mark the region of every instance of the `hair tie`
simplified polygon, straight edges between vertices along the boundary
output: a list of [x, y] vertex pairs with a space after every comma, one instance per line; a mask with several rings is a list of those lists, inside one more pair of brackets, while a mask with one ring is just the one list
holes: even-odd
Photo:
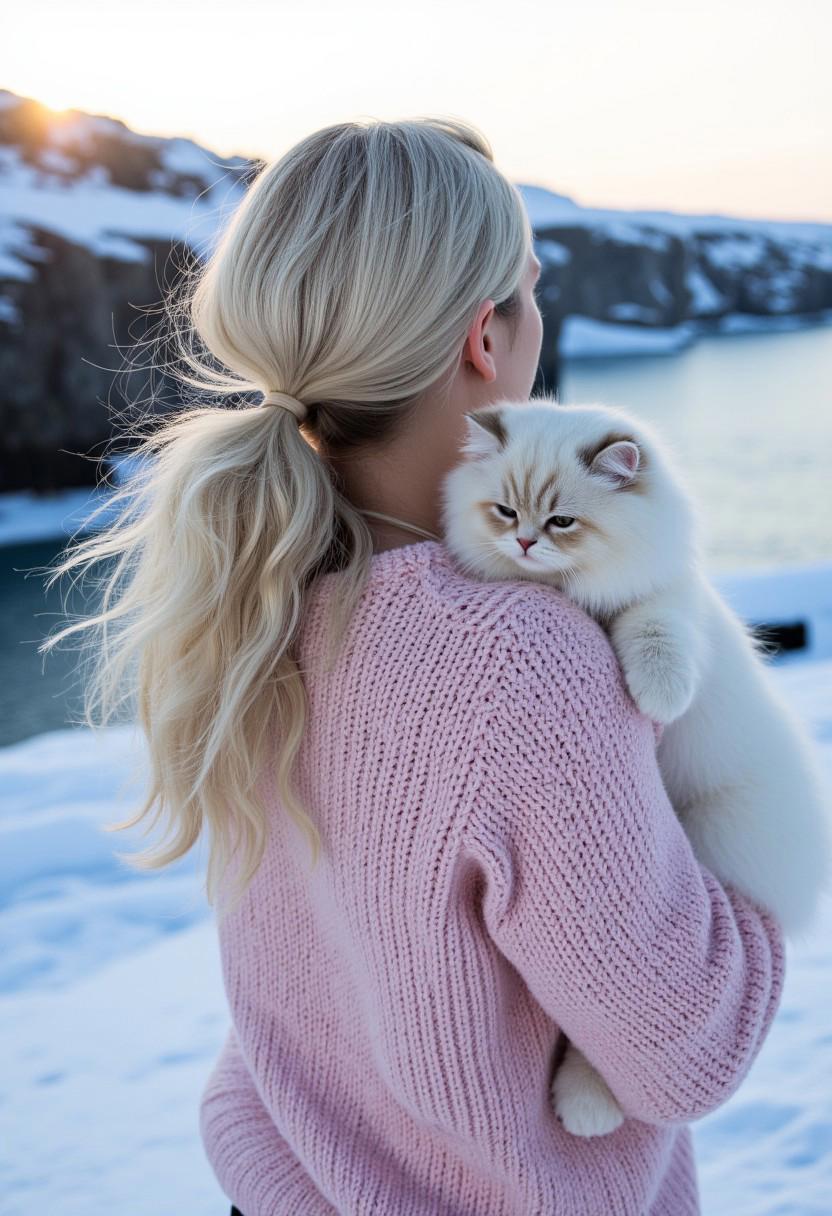
[[295, 415], [299, 422], [304, 420], [308, 412], [307, 406], [296, 398], [291, 395], [280, 390], [273, 389], [265, 391], [261, 406], [271, 405], [280, 406], [287, 409]]

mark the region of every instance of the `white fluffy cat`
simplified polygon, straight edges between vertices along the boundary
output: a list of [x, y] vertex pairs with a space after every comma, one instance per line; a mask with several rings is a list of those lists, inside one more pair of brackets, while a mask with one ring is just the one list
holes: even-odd
[[[756, 642], [703, 575], [694, 507], [655, 432], [620, 409], [607, 406], [563, 406], [546, 396], [524, 401], [505, 401], [468, 413], [462, 461], [447, 474], [442, 485], [444, 542], [468, 573], [486, 579], [525, 578], [555, 585], [592, 614], [607, 631], [635, 703], [648, 717], [666, 725], [656, 751], [666, 790], [698, 860], [722, 881], [730, 883], [775, 914], [789, 938], [805, 933], [830, 882], [832, 843], [821, 781], [803, 730], [775, 692]], [[624, 1115], [604, 1080], [571, 1042], [552, 1083], [552, 1102], [566, 1129], [581, 1136], [605, 1134], [620, 1125]]]

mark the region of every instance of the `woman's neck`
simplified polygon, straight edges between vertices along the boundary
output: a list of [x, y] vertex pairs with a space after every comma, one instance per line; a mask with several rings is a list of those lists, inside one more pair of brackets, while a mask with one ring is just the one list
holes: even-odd
[[436, 533], [405, 521], [398, 522], [388, 516], [383, 519], [376, 519], [381, 513], [360, 509], [360, 514], [364, 515], [373, 538], [375, 552], [377, 553], [415, 543], [420, 539], [440, 539]]

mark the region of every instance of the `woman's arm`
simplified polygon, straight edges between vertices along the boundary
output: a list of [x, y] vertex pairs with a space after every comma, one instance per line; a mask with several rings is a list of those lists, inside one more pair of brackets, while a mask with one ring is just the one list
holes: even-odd
[[777, 1009], [784, 980], [784, 938], [774, 918], [699, 864], [667, 797], [657, 766], [653, 725], [632, 703], [607, 637], [593, 620], [551, 588], [537, 587], [525, 591], [505, 626], [509, 651], [487, 695], [478, 762], [481, 766], [477, 803], [468, 827], [471, 845], [487, 876], [483, 906], [485, 925], [498, 949], [518, 970], [538, 1002], [603, 1076], [626, 1115], [654, 1124], [689, 1122], [719, 1107], [737, 1089], [761, 1047]]

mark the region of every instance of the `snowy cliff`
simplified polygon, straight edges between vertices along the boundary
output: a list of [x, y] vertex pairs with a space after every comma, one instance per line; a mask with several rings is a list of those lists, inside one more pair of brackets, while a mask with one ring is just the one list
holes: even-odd
[[[630, 212], [580, 207], [569, 199], [532, 186], [520, 186], [534, 230], [536, 251], [542, 263], [541, 307], [544, 317], [544, 371], [547, 386], [558, 383], [557, 356], [674, 349], [691, 340], [700, 331], [768, 327], [767, 322], [827, 319], [832, 305], [832, 224], [755, 220], [724, 216], [688, 215], [658, 211]], [[579, 318], [590, 322], [564, 327], [565, 320]]]
[[[148, 370], [140, 361], [151, 352], [137, 345], [160, 331], [160, 300], [188, 262], [205, 257], [263, 163], [246, 157], [220, 158], [190, 139], [142, 136], [113, 118], [72, 110], [59, 112], [0, 89], [0, 435], [0, 482], [6, 490], [94, 484], [96, 455], [111, 433], [110, 410], [149, 396]], [[558, 387], [557, 361], [564, 319], [586, 319], [609, 348], [610, 334], [631, 340], [632, 332], [686, 339], [692, 326], [746, 318], [819, 316], [832, 308], [832, 225], [590, 209], [540, 187], [520, 186], [535, 232], [535, 247], [542, 262], [541, 301], [545, 329], [541, 370], [549, 391]], [[177, 404], [176, 385], [158, 370], [151, 385], [161, 409]]]

